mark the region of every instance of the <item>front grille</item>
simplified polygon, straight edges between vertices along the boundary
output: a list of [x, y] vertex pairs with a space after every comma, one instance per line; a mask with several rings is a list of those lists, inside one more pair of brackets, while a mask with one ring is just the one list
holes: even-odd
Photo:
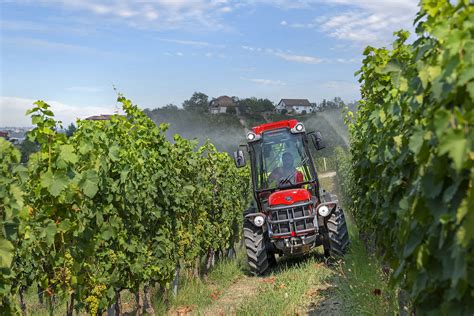
[[297, 204], [289, 206], [284, 206], [269, 208], [269, 216], [268, 221], [270, 230], [273, 237], [280, 237], [291, 236], [293, 231], [297, 235], [313, 232], [315, 232], [314, 221], [315, 216], [312, 211], [311, 201], [301, 204]]

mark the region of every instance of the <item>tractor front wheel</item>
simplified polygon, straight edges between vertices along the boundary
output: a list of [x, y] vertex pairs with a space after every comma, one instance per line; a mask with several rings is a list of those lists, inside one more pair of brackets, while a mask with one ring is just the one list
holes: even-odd
[[328, 220], [327, 225], [329, 236], [330, 247], [329, 251], [331, 256], [342, 257], [347, 250], [349, 243], [349, 237], [348, 230], [344, 214], [342, 209], [338, 207], [331, 215]]
[[262, 228], [254, 225], [247, 218], [244, 222], [243, 234], [247, 253], [249, 267], [252, 274], [256, 276], [264, 274], [273, 263], [276, 262], [275, 255], [267, 250], [267, 246], [266, 239]]

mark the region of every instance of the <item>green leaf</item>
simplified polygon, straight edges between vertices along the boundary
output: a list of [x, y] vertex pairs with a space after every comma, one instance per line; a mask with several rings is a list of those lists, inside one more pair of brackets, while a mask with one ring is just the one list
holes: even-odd
[[56, 234], [57, 228], [55, 223], [54, 222], [50, 222], [45, 229], [46, 238], [46, 242], [48, 246], [50, 246], [54, 243], [54, 239]]
[[114, 145], [109, 148], [109, 158], [113, 161], [117, 161], [119, 158], [119, 152], [120, 148], [116, 145]]
[[414, 132], [409, 141], [409, 149], [415, 154], [419, 153], [424, 141], [424, 131], [420, 130]]
[[50, 170], [46, 171], [48, 172], [42, 174], [40, 178], [41, 183], [42, 187], [47, 188], [50, 194], [56, 197], [60, 194], [63, 189], [67, 186], [69, 180], [65, 173], [60, 171], [54, 173]]
[[188, 194], [192, 194], [196, 189], [195, 186], [191, 185], [185, 185], [183, 188], [184, 191], [190, 193]]
[[441, 137], [439, 143], [439, 152], [441, 155], [446, 154], [453, 160], [455, 169], [459, 172], [462, 168], [464, 163], [468, 158], [468, 141], [461, 130], [449, 130], [446, 134]]
[[112, 228], [109, 227], [105, 229], [102, 233], [102, 238], [105, 240], [109, 240], [113, 235], [114, 237], [114, 232]]
[[471, 65], [469, 68], [465, 69], [459, 77], [459, 79], [457, 83], [459, 85], [464, 85], [468, 82], [474, 79], [474, 65]]
[[449, 124], [449, 121], [451, 117], [451, 113], [448, 111], [443, 109], [439, 109], [435, 114], [434, 121], [435, 132], [438, 137], [443, 134], [446, 130]]
[[71, 227], [71, 223], [69, 219], [66, 219], [61, 222], [60, 223], [58, 226], [58, 231], [63, 232], [64, 232], [68, 231]]
[[410, 231], [410, 235], [407, 242], [406, 243], [403, 252], [403, 257], [405, 258], [412, 254], [413, 252], [420, 243], [422, 240], [423, 234], [423, 230], [418, 227], [418, 228], [413, 229]]
[[12, 243], [6, 239], [0, 238], [0, 267], [1, 269], [5, 268], [9, 268], [11, 265], [14, 254], [14, 247]]
[[97, 172], [94, 170], [87, 170], [83, 175], [81, 181], [79, 182], [79, 186], [82, 190], [84, 194], [90, 198], [94, 197], [98, 190], [98, 186], [99, 178]]
[[467, 85], [467, 90], [471, 98], [471, 100], [474, 100], [474, 82], [469, 82]]
[[70, 163], [75, 164], [78, 160], [78, 158], [76, 154], [75, 155], [75, 150], [73, 146], [68, 144], [64, 145], [61, 145], [60, 148], [60, 158], [65, 161]]
[[392, 72], [400, 72], [401, 70], [400, 64], [396, 61], [390, 61], [381, 71], [380, 73], [384, 74]]

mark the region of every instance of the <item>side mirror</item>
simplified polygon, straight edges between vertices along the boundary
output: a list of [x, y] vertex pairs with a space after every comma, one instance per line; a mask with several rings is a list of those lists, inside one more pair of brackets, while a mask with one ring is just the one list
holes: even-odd
[[326, 147], [323, 142], [322, 140], [322, 136], [320, 132], [318, 131], [314, 133], [316, 134], [312, 134], [311, 137], [313, 143], [316, 149], [316, 150], [320, 150]]
[[245, 167], [246, 163], [243, 151], [241, 150], [239, 150], [234, 152], [234, 160], [237, 168]]

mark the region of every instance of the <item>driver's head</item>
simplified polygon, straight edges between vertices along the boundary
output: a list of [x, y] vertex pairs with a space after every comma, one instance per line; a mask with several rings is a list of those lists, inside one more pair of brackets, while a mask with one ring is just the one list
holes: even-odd
[[288, 152], [284, 152], [282, 156], [282, 162], [283, 168], [288, 170], [293, 168], [294, 166], [294, 161], [293, 156]]

